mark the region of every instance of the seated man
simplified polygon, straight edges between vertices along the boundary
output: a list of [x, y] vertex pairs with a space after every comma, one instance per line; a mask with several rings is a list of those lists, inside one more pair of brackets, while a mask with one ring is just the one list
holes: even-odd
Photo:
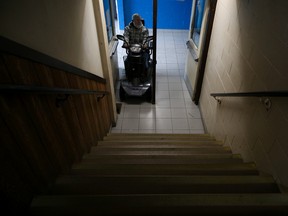
[[126, 43], [122, 46], [127, 47], [129, 47], [129, 44], [137, 44], [141, 45], [145, 48], [148, 46], [147, 41], [148, 35], [149, 37], [149, 32], [147, 28], [143, 25], [141, 17], [139, 14], [133, 14], [132, 19], [128, 26], [125, 27], [124, 32], [124, 36], [127, 43]]
[[[149, 32], [147, 28], [143, 25], [142, 20], [140, 15], [136, 13], [137, 14], [133, 14], [132, 19], [128, 26], [125, 27], [123, 36], [125, 37], [126, 44], [125, 42], [123, 45], [124, 48], [128, 48], [130, 44], [137, 44], [141, 45], [144, 49], [148, 48], [148, 44], [147, 39], [149, 35]], [[148, 52], [143, 52], [143, 56], [145, 64], [145, 67], [148, 68], [149, 55]]]

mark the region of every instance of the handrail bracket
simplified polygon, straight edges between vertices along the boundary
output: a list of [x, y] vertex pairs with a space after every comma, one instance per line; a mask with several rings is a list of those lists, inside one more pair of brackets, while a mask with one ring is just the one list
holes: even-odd
[[96, 95], [97, 101], [98, 102], [103, 98], [105, 97], [105, 94], [101, 94], [103, 95]]
[[68, 99], [70, 95], [71, 94], [66, 94], [62, 95], [58, 94], [56, 98], [55, 105], [56, 103], [56, 107], [58, 107], [58, 108], [62, 106]]
[[264, 105], [267, 111], [269, 111], [271, 109], [272, 105], [272, 103], [270, 99], [268, 98], [262, 98], [264, 97], [260, 98], [260, 102]]
[[213, 97], [217, 102], [219, 105], [222, 103], [221, 98], [216, 96], [213, 96]]

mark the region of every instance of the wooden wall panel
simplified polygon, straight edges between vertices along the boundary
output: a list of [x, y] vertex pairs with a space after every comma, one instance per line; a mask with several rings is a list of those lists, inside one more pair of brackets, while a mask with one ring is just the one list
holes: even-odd
[[[79, 162], [84, 154], [90, 151], [92, 145], [96, 145], [108, 133], [112, 123], [108, 105], [107, 96], [98, 101], [96, 95], [71, 95], [57, 107], [56, 98], [65, 98], [65, 95], [52, 94], [20, 93], [14, 94], [1, 93], [0, 97], [1, 155], [1, 162], [4, 172], [1, 176], [1, 193], [8, 197], [19, 206], [27, 206], [27, 202], [35, 195], [48, 188], [54, 181], [59, 174], [68, 172], [73, 164]], [[105, 82], [100, 82], [86, 76], [82, 76], [51, 67], [47, 65], [5, 53], [1, 53], [0, 64], [0, 84], [19, 85], [31, 85], [56, 88], [80, 89], [107, 91]], [[15, 191], [5, 189], [8, 181], [15, 186]], [[16, 196], [14, 191], [20, 192], [22, 196]], [[8, 134], [3, 137], [2, 134]]]
[[39, 136], [36, 132], [35, 128], [29, 117], [29, 111], [26, 110], [24, 106], [23, 100], [26, 100], [25, 96], [20, 97], [16, 96], [10, 97], [3, 97], [3, 95], [0, 99], [0, 110], [5, 123], [10, 131], [13, 132], [13, 136], [17, 144], [25, 156], [30, 166], [32, 171], [38, 179], [37, 180], [44, 185], [48, 183], [51, 178], [51, 174], [53, 171], [50, 160], [47, 155], [45, 150], [42, 145], [41, 140]]
[[39, 85], [38, 81], [35, 77], [35, 71], [33, 67], [33, 62], [29, 61], [25, 59], [10, 55], [5, 55], [4, 58], [6, 69], [7, 69], [14, 84], [23, 85]]
[[[86, 145], [85, 151], [87, 152], [89, 151], [91, 146], [95, 144], [99, 138], [97, 138], [97, 133], [94, 131], [97, 131], [97, 126], [96, 128], [94, 124], [91, 124], [91, 119], [93, 115], [93, 113], [90, 107], [90, 104], [89, 95], [74, 95], [73, 98], [75, 105], [75, 107], [79, 122], [79, 127], [80, 125], [84, 138], [85, 136], [85, 147]], [[80, 77], [76, 79], [71, 75], [69, 73], [67, 77], [69, 81], [71, 88], [77, 88], [80, 86], [84, 89], [88, 89], [86, 79], [83, 79]]]
[[36, 76], [39, 81], [39, 85], [42, 86], [51, 87], [55, 87], [54, 85], [52, 73], [51, 68], [45, 65], [38, 63], [34, 63], [34, 67], [36, 74], [35, 72], [35, 77], [36, 79]]
[[[37, 192], [41, 186], [34, 175], [26, 158], [15, 139], [12, 132], [9, 130], [1, 115], [0, 120], [1, 135], [0, 138], [0, 154], [1, 162], [0, 164], [1, 168], [1, 172], [0, 179], [1, 177], [0, 186], [0, 190], [1, 192], [5, 191], [9, 191], [9, 188], [15, 188], [15, 190], [20, 191], [30, 197], [33, 192]], [[9, 196], [14, 197], [16, 192], [12, 194], [5, 193]], [[18, 179], [14, 179], [16, 175]]]
[[71, 157], [70, 162], [66, 159], [64, 160], [62, 159], [67, 157], [65, 149], [65, 143], [61, 136], [57, 127], [55, 127], [55, 123], [54, 119], [55, 117], [51, 111], [48, 107], [47, 102], [45, 96], [34, 96], [32, 97], [27, 97], [26, 106], [30, 108], [31, 112], [30, 113], [30, 117], [36, 127], [37, 133], [40, 137], [46, 152], [58, 174], [64, 170], [69, 170], [72, 161]]
[[11, 78], [5, 66], [4, 61], [4, 57], [5, 59], [4, 55], [1, 54], [0, 57], [0, 73], [1, 71], [0, 76], [0, 84], [8, 84], [12, 82]]

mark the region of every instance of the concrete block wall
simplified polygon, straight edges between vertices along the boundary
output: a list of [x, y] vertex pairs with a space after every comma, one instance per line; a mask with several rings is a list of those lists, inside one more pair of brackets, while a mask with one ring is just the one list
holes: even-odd
[[218, 0], [205, 73], [200, 102], [200, 107], [207, 132], [214, 135], [221, 140], [225, 140], [225, 144], [231, 146], [234, 153], [240, 153], [246, 161], [255, 161], [258, 169], [264, 173], [272, 174], [283, 188], [288, 187], [288, 171], [287, 167], [288, 161], [288, 98], [271, 98], [272, 106], [268, 111], [260, 98], [223, 98], [220, 106], [209, 93], [222, 92], [272, 91], [281, 90], [288, 90], [288, 16], [287, 12], [288, 6], [288, 1], [284, 0]]

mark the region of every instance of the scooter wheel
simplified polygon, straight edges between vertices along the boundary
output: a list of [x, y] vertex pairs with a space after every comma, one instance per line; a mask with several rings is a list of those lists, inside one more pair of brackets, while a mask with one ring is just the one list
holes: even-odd
[[126, 93], [122, 86], [120, 86], [119, 94], [120, 100], [120, 101], [124, 101], [126, 98]]
[[150, 88], [146, 91], [145, 95], [146, 101], [151, 102], [152, 100], [152, 95], [151, 88]]

